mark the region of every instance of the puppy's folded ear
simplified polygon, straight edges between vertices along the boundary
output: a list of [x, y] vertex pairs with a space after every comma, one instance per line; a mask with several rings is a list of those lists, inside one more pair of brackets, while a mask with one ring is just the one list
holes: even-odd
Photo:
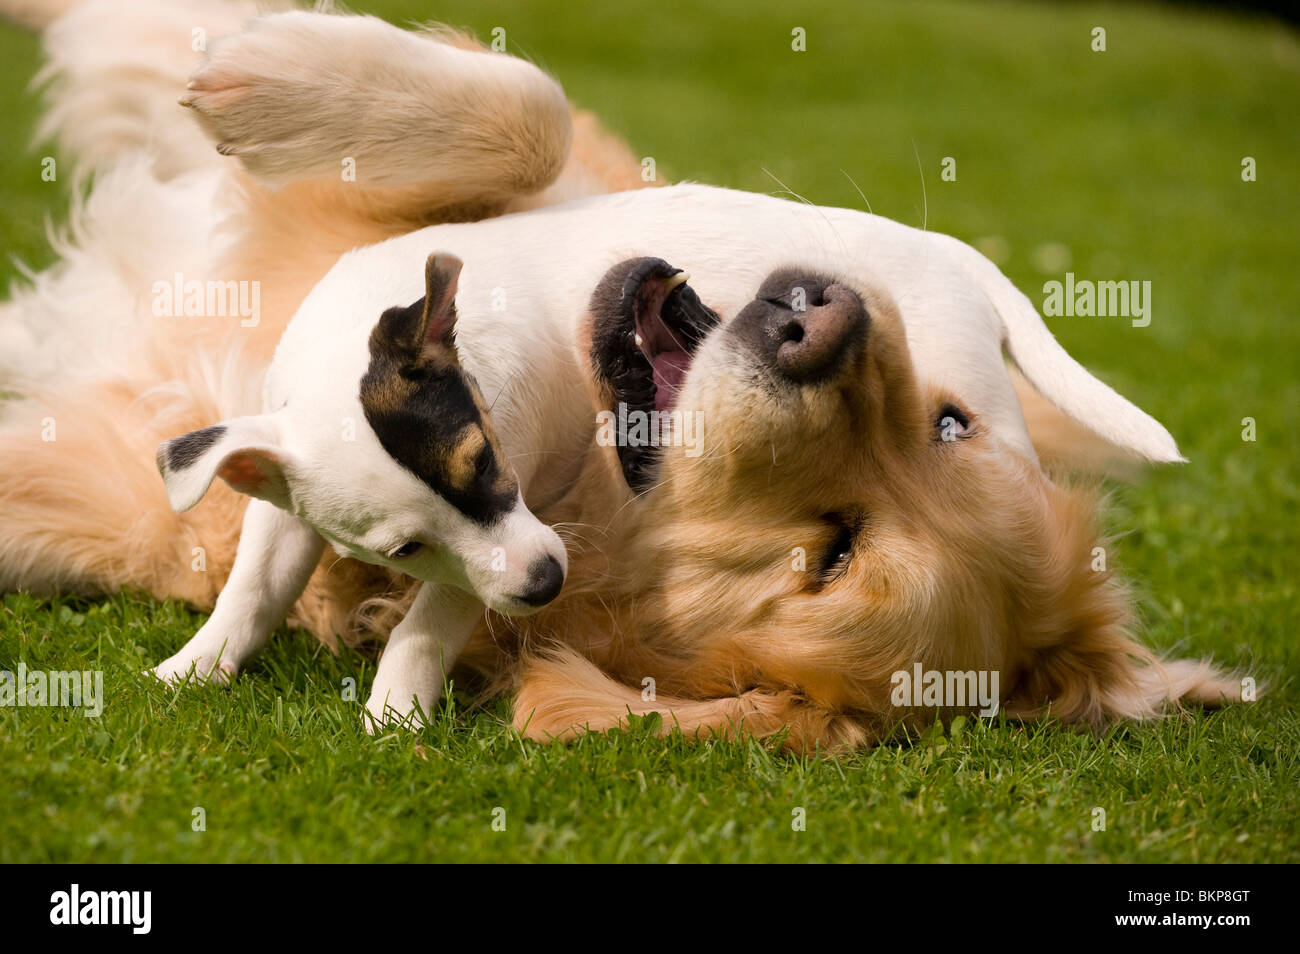
[[425, 271], [426, 289], [420, 325], [419, 344], [422, 349], [431, 347], [454, 348], [454, 335], [456, 315], [455, 302], [459, 277], [463, 264], [460, 259], [447, 253], [434, 253], [427, 258]]
[[290, 497], [287, 473], [290, 457], [280, 445], [273, 422], [266, 415], [237, 418], [164, 442], [157, 448], [156, 461], [164, 480], [171, 505], [178, 513], [190, 509], [205, 495], [214, 478], [219, 477], [238, 492], [266, 500], [282, 508], [289, 508]]
[[427, 258], [425, 270], [426, 295], [409, 306], [391, 308], [384, 312], [371, 334], [370, 345], [372, 356], [383, 357], [399, 368], [419, 368], [458, 361], [454, 336], [456, 316], [455, 300], [462, 263], [456, 256], [446, 253], [434, 253]]

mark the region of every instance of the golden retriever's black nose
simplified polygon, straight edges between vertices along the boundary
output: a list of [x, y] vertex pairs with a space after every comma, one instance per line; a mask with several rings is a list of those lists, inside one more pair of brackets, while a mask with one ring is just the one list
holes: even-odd
[[799, 384], [812, 384], [827, 380], [839, 371], [865, 339], [870, 321], [862, 301], [851, 289], [827, 279], [790, 270], [772, 273], [763, 283], [756, 298], [738, 315], [729, 330], [755, 352], [763, 362], [782, 377]]
[[526, 590], [518, 597], [522, 602], [535, 607], [543, 606], [554, 600], [562, 588], [565, 578], [564, 571], [559, 562], [551, 555], [534, 562], [529, 568], [529, 578]]

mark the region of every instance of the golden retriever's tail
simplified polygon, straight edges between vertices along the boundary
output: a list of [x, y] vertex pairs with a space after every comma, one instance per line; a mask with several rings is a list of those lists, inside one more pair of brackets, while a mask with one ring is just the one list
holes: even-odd
[[557, 646], [522, 660], [519, 690], [514, 703], [514, 725], [524, 736], [539, 741], [570, 741], [587, 732], [599, 732], [628, 724], [629, 715], [661, 714], [658, 734], [665, 735], [677, 729], [690, 739], [733, 738], [743, 735], [762, 738], [788, 730], [785, 747], [798, 751], [834, 751], [860, 747], [876, 740], [873, 729], [856, 720], [815, 707], [793, 692], [757, 688], [722, 697], [694, 699], [659, 695], [649, 681], [639, 689], [618, 682], [570, 647]]
[[235, 347], [248, 336], [237, 320], [185, 318], [177, 300], [160, 309], [157, 291], [191, 279], [213, 277], [211, 263], [228, 248], [214, 194], [221, 161], [175, 100], [205, 43], [257, 11], [252, 0], [88, 0], [78, 3], [0, 0], [0, 14], [42, 31], [47, 62], [39, 77], [48, 101], [40, 136], [60, 143], [60, 165], [49, 167], [51, 188], [70, 178], [61, 159], [97, 176], [88, 196], [75, 189], [68, 225], [51, 236], [57, 264], [17, 285], [0, 309], [0, 574], [0, 589], [101, 593], [126, 587], [209, 607], [232, 561], [243, 502], [228, 493], [194, 516], [172, 514], [153, 460], [159, 441], [260, 404], [260, 382], [267, 360]]
[[12, 25], [34, 31], [43, 30], [77, 4], [81, 0], [0, 0], [0, 18]]
[[0, 0], [0, 16], [40, 31], [46, 61], [35, 82], [44, 89], [46, 103], [37, 138], [58, 143], [61, 157], [70, 157], [78, 172], [104, 171], [127, 153], [142, 152], [150, 156], [155, 174], [166, 180], [195, 169], [216, 166], [222, 161], [197, 125], [186, 117], [176, 101], [208, 46], [224, 35], [238, 31], [243, 22], [258, 13], [259, 3], [249, 0]]

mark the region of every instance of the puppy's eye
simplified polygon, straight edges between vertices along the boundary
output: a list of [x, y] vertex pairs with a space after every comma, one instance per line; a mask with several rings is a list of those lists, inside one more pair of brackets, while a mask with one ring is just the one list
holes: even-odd
[[849, 524], [836, 517], [829, 517], [836, 528], [835, 534], [823, 555], [819, 568], [819, 585], [825, 586], [839, 578], [847, 569], [852, 560], [857, 532], [856, 526]]
[[409, 541], [396, 549], [389, 554], [389, 559], [399, 559], [411, 556], [418, 552], [422, 548], [422, 544], [416, 541]]
[[967, 435], [971, 429], [971, 423], [969, 415], [955, 404], [947, 403], [940, 409], [934, 424], [937, 438], [941, 441], [950, 442]]

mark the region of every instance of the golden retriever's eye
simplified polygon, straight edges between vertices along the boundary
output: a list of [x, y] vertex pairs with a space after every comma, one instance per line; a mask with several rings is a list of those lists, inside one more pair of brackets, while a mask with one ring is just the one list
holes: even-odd
[[825, 586], [839, 578], [847, 569], [853, 557], [857, 528], [855, 524], [848, 522], [835, 515], [830, 515], [826, 518], [836, 527], [835, 534], [824, 553], [820, 563], [818, 581], [820, 586]]
[[411, 556], [418, 552], [423, 545], [417, 541], [409, 541], [396, 549], [389, 554], [389, 559], [399, 559]]
[[969, 415], [955, 404], [947, 403], [942, 406], [935, 421], [935, 427], [937, 439], [944, 442], [951, 442], [968, 435], [971, 430], [971, 423]]

